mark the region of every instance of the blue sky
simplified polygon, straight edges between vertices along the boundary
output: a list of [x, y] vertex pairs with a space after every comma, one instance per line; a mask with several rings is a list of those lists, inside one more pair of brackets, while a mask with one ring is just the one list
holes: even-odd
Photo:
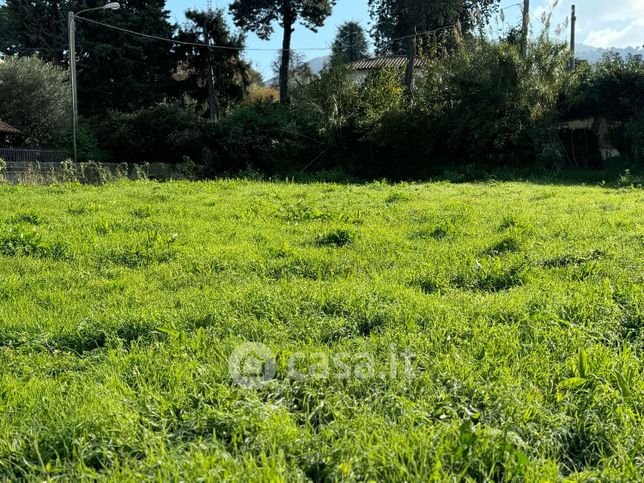
[[[531, 0], [531, 27], [533, 32], [541, 31], [541, 15], [548, 10], [553, 12], [553, 30], [559, 24], [564, 25], [569, 15], [571, 4], [577, 3], [578, 31], [578, 41], [595, 47], [642, 47], [644, 43], [644, 0]], [[312, 48], [316, 49], [329, 47], [340, 24], [348, 20], [356, 20], [369, 28], [368, 0], [338, 0], [333, 14], [316, 34], [297, 24], [293, 37], [293, 48], [302, 49]], [[281, 45], [281, 32], [277, 29], [270, 41], [262, 41], [252, 34], [248, 34], [247, 45], [248, 49], [275, 49], [275, 51], [247, 51], [246, 56], [261, 73], [267, 78], [272, 76], [271, 65]], [[168, 7], [172, 12], [172, 20], [178, 23], [182, 22], [184, 11], [189, 8], [205, 9], [209, 6], [207, 0], [168, 0]], [[521, 9], [517, 4], [520, 0], [502, 0], [500, 5], [504, 8], [505, 26], [513, 25], [520, 21]], [[230, 2], [226, 0], [211, 0], [212, 7], [227, 9]], [[326, 55], [327, 51], [302, 51], [308, 59]], [[503, 29], [503, 23], [498, 19], [499, 30]], [[497, 19], [492, 24], [496, 30]]]

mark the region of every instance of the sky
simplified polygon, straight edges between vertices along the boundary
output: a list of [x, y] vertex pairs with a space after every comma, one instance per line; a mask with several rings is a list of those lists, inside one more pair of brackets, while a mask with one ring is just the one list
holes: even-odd
[[[577, 4], [577, 42], [594, 47], [642, 47], [644, 43], [644, 0], [531, 0], [531, 28], [533, 33], [542, 31], [542, 15], [546, 12], [552, 11], [552, 30], [558, 25], [565, 26], [570, 14], [571, 4]], [[338, 0], [332, 16], [327, 20], [325, 25], [316, 33], [310, 31], [301, 25], [297, 25], [293, 36], [292, 45], [294, 49], [305, 49], [301, 51], [308, 59], [328, 55], [329, 50], [312, 50], [328, 48], [334, 39], [337, 27], [345, 21], [356, 20], [368, 29], [370, 20], [368, 9], [368, 0]], [[278, 26], [271, 39], [267, 41], [260, 40], [252, 33], [248, 33], [246, 58], [252, 62], [254, 67], [266, 78], [272, 77], [272, 64], [281, 45], [281, 33]], [[521, 15], [521, 7], [518, 0], [502, 0], [501, 5], [504, 11], [505, 23], [498, 19], [493, 20], [492, 27], [498, 31], [519, 23]], [[205, 9], [209, 7], [208, 0], [167, 0], [167, 7], [172, 11], [171, 20], [178, 23], [183, 22], [183, 12], [189, 8]], [[230, 0], [210, 0], [211, 8], [222, 8], [227, 11]], [[561, 35], [562, 40], [567, 39], [570, 31], [564, 29]], [[249, 49], [275, 49], [268, 51], [253, 51]]]

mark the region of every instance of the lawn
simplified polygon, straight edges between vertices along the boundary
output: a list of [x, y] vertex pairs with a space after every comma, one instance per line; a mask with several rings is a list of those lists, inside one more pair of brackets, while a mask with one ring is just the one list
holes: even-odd
[[644, 269], [644, 193], [641, 189], [520, 183], [334, 185], [236, 181], [159, 183], [143, 181], [104, 185], [0, 186], [0, 479], [80, 478], [184, 480], [426, 480], [644, 479]]

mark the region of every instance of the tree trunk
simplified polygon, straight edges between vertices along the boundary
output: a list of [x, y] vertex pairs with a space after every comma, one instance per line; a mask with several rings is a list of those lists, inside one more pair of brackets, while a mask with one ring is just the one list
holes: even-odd
[[283, 105], [288, 100], [289, 82], [290, 53], [291, 40], [293, 29], [293, 25], [294, 21], [291, 13], [287, 7], [285, 7], [283, 18], [284, 31], [282, 49], [282, 54], [279, 79], [280, 85], [280, 101]]
[[411, 97], [414, 85], [414, 72], [416, 56], [416, 36], [409, 37], [407, 50], [408, 52], [408, 62], [405, 74], [405, 83], [407, 90], [407, 94]]
[[[214, 72], [212, 57], [212, 52], [209, 46], [207, 49], [207, 70], [208, 99], [209, 107], [209, 119], [214, 121], [218, 120], [219, 116], [216, 99]], [[208, 21], [204, 26], [204, 38], [206, 45], [210, 46], [210, 40], [208, 32]]]

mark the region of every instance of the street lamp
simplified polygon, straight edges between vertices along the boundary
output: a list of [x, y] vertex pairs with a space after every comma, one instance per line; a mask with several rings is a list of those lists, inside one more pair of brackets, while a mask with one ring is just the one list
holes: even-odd
[[73, 141], [73, 147], [74, 161], [78, 162], [77, 153], [77, 135], [78, 113], [77, 79], [76, 68], [76, 47], [75, 42], [76, 26], [75, 24], [76, 16], [83, 13], [99, 10], [119, 10], [121, 5], [117, 2], [111, 2], [99, 7], [85, 9], [78, 12], [68, 11], [68, 26], [69, 48], [70, 71], [70, 75], [72, 95], [72, 119]]

